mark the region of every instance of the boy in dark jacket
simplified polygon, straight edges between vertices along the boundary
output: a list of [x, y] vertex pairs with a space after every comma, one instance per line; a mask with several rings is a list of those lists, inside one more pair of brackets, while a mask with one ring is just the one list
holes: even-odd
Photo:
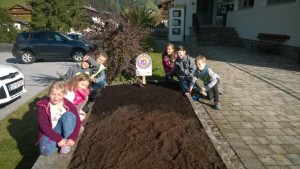
[[89, 55], [85, 55], [83, 58], [82, 62], [78, 64], [71, 66], [68, 70], [65, 75], [61, 76], [60, 78], [66, 81], [72, 77], [76, 75], [82, 74], [84, 73], [90, 75], [91, 75], [96, 72], [97, 72], [99, 68], [99, 64], [91, 57]]
[[177, 50], [178, 56], [175, 61], [175, 73], [179, 82], [179, 84], [181, 88], [186, 95], [189, 94], [189, 86], [193, 85], [192, 82], [194, 73], [196, 68], [194, 58], [190, 57], [186, 52], [185, 48], [181, 45], [179, 45]]

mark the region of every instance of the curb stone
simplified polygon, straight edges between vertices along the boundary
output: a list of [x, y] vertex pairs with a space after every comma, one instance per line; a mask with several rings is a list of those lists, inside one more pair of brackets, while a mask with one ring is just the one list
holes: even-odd
[[218, 128], [208, 114], [207, 110], [204, 108], [200, 102], [193, 101], [193, 100], [190, 95], [188, 98], [199, 120], [203, 126], [207, 134], [215, 148], [221, 158], [227, 169], [245, 169], [245, 167], [242, 163], [240, 159], [235, 153], [226, 139], [223, 137]]

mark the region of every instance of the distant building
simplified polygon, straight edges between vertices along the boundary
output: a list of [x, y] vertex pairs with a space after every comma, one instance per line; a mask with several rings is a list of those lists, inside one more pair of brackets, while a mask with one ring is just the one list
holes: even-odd
[[166, 28], [168, 25], [168, 10], [173, 7], [174, 7], [174, 0], [163, 0], [159, 2], [158, 1], [157, 5], [160, 10], [161, 8], [162, 19], [163, 17], [163, 22]]
[[14, 21], [13, 25], [16, 29], [20, 30], [25, 31], [28, 29], [28, 22], [23, 20], [18, 19], [14, 19]]
[[15, 5], [8, 9], [10, 14], [11, 14], [12, 18], [15, 19], [23, 20], [29, 22], [31, 21], [32, 13], [33, 10], [31, 6], [20, 4], [16, 4], [18, 5]]
[[101, 21], [104, 19], [100, 17], [101, 12], [103, 15], [103, 13], [107, 15], [111, 15], [111, 13], [105, 11], [99, 12], [98, 10], [91, 6], [84, 6], [85, 11], [86, 9], [87, 14], [89, 17], [89, 22], [92, 24], [96, 23], [99, 24], [105, 24]]
[[8, 9], [9, 12], [11, 16], [14, 21], [14, 25], [16, 29], [21, 30], [27, 30], [28, 23], [31, 21], [32, 13], [33, 10], [31, 6], [26, 5], [22, 4], [17, 4]]
[[[185, 36], [191, 36], [189, 27], [192, 27], [192, 16], [194, 13], [198, 16], [199, 22], [201, 27], [211, 27], [215, 26], [234, 27], [241, 38], [246, 42], [250, 40], [257, 40], [258, 33], [281, 34], [290, 36], [290, 39], [282, 43], [280, 48], [281, 52], [287, 55], [297, 55], [297, 53], [292, 51], [295, 47], [300, 47], [300, 24], [299, 20], [300, 12], [300, 4], [299, 0], [173, 0], [174, 8], [179, 7], [185, 9], [185, 18], [184, 22], [185, 28], [184, 30]], [[157, 7], [161, 8], [172, 0], [162, 0], [157, 3]], [[244, 44], [248, 45], [250, 44], [246, 43]]]

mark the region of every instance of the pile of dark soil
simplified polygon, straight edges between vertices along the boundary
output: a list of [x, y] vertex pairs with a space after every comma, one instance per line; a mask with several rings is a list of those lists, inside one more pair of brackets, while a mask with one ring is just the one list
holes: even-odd
[[216, 151], [195, 114], [193, 109], [188, 100], [174, 84], [170, 86], [163, 84], [147, 84], [144, 89], [135, 85], [126, 85], [110, 86], [101, 91], [101, 97], [96, 100], [92, 112], [85, 126], [85, 129], [68, 168], [89, 168], [93, 169], [97, 168], [142, 169], [166, 169], [186, 168], [221, 169], [226, 168]]

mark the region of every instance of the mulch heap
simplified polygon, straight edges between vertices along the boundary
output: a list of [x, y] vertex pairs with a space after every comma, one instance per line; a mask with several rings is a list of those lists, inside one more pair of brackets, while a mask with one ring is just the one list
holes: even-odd
[[68, 168], [75, 168], [92, 169], [99, 168], [140, 169], [174, 169], [178, 168], [217, 169], [221, 169], [226, 168], [200, 123], [188, 99], [183, 94], [176, 84], [170, 84], [158, 83], [156, 84], [147, 84], [144, 89], [136, 85], [124, 85], [110, 86], [101, 91], [101, 97], [96, 100], [80, 140]]

